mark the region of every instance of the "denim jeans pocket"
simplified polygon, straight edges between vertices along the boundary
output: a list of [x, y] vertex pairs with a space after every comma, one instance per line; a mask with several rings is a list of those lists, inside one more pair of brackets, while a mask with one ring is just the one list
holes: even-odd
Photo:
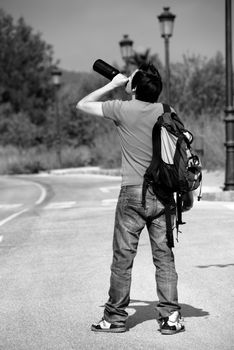
[[128, 194], [126, 198], [126, 202], [128, 207], [134, 209], [138, 212], [142, 210], [143, 209], [142, 204], [142, 200], [140, 195], [136, 194]]

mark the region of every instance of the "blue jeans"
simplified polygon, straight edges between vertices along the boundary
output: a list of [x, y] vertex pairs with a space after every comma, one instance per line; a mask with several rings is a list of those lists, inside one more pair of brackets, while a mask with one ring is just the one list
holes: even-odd
[[173, 311], [180, 310], [178, 303], [177, 286], [178, 275], [175, 269], [174, 256], [172, 250], [167, 244], [165, 214], [160, 215], [164, 207], [154, 194], [151, 188], [148, 189], [146, 195], [146, 205], [144, 209], [141, 202], [142, 198], [142, 186], [123, 186], [121, 189], [116, 209], [113, 243], [113, 259], [111, 267], [111, 273], [109, 295], [109, 300], [105, 305], [104, 316], [105, 320], [111, 323], [118, 324], [124, 324], [128, 316], [126, 309], [130, 301], [131, 272], [132, 272], [133, 261], [136, 254], [141, 231], [146, 225], [148, 230], [151, 246], [153, 261], [156, 268], [155, 278], [156, 278], [157, 293], [159, 301], [157, 307], [157, 309], [161, 317], [168, 317]]

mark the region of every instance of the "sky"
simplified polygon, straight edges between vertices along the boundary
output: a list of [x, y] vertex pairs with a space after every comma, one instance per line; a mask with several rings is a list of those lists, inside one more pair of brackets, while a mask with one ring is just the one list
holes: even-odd
[[35, 32], [40, 32], [43, 40], [54, 47], [54, 58], [60, 60], [60, 68], [68, 70], [81, 71], [91, 71], [93, 63], [96, 59], [100, 58], [112, 64], [116, 62], [119, 66], [124, 65], [120, 55], [119, 42], [125, 33], [134, 41], [134, 48], [137, 52], [150, 48], [151, 54], [157, 53], [162, 62], [164, 62], [164, 41], [161, 37], [157, 16], [163, 11], [163, 7], [168, 6], [171, 12], [176, 15], [173, 35], [170, 41], [170, 62], [181, 62], [183, 54], [198, 55], [209, 58], [214, 56], [218, 50], [225, 54], [225, 0], [219, 0], [0, 0], [0, 6], [6, 13], [11, 15], [16, 21], [21, 16], [25, 19], [26, 23], [32, 27]]

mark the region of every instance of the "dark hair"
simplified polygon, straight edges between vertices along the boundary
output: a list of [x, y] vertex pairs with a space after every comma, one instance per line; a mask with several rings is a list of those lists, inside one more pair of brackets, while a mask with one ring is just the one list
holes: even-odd
[[139, 69], [134, 76], [132, 80], [132, 89], [136, 88], [136, 99], [147, 102], [153, 103], [157, 102], [159, 96], [162, 90], [162, 82], [161, 77], [158, 71], [154, 66], [154, 65], [150, 63], [148, 64], [143, 64]]

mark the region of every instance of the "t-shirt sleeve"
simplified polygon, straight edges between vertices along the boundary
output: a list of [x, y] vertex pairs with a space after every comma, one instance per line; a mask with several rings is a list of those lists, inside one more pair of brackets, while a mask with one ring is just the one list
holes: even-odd
[[102, 103], [103, 114], [104, 116], [105, 117], [112, 120], [119, 125], [121, 117], [121, 112], [120, 112], [122, 104], [122, 101], [118, 100], [109, 100]]

